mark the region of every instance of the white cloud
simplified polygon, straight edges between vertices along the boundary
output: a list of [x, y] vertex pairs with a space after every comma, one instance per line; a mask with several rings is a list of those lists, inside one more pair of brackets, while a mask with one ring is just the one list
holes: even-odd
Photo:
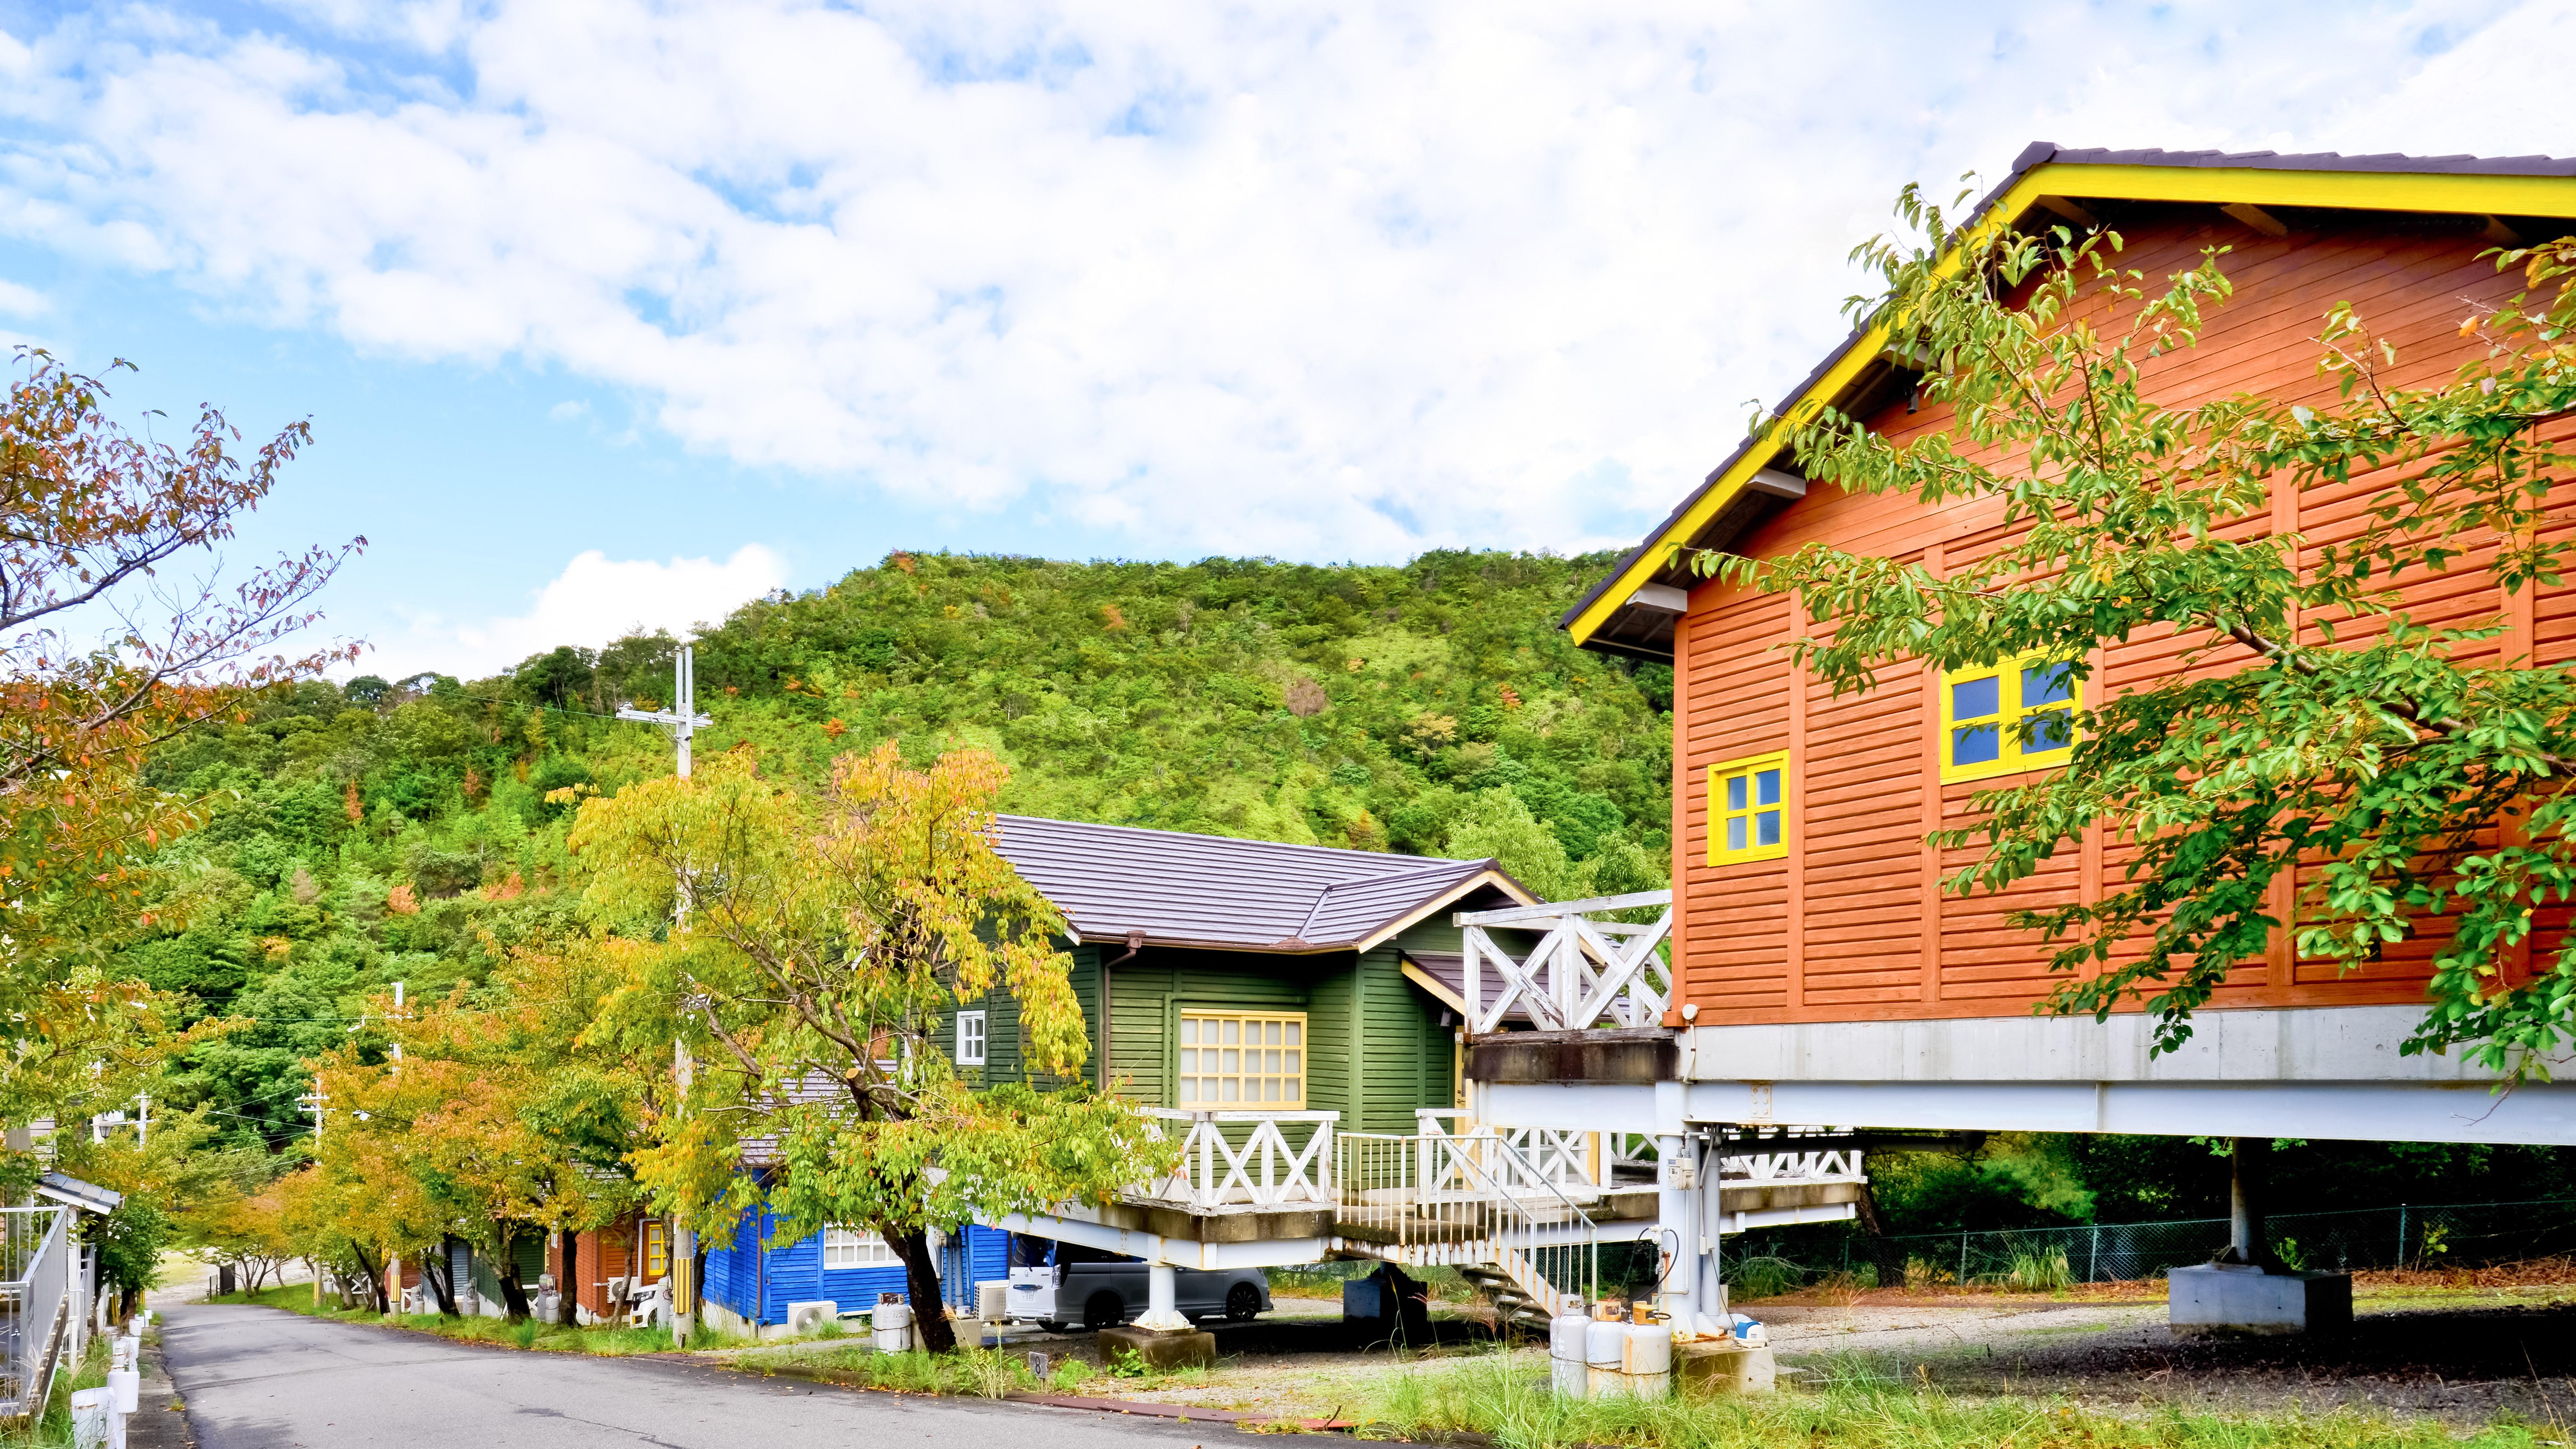
[[238, 31], [144, 7], [78, 14], [0, 42], [0, 229], [183, 281], [224, 307], [410, 358], [525, 361], [627, 389], [688, 445], [970, 508], [1032, 510], [1158, 547], [1382, 558], [1436, 542], [1571, 547], [1630, 538], [1733, 444], [1748, 396], [1777, 397], [1837, 334], [1844, 254], [1903, 181], [2002, 169], [2024, 143], [2504, 152], [2576, 148], [2567, 135], [2534, 135], [2531, 90], [2487, 82], [2565, 48], [2565, 6], [2469, 0], [2420, 6], [1762, 6], [1655, 0], [1609, 8], [1440, 0], [1251, 8], [1116, 0], [899, 0], [861, 10], [787, 0], [498, 0], [486, 7], [295, 0], [304, 30]]
[[32, 318], [51, 311], [51, 301], [42, 292], [0, 278], [0, 314]]
[[596, 549], [573, 557], [560, 575], [536, 592], [532, 608], [522, 615], [466, 621], [428, 614], [412, 616], [403, 632], [379, 642], [352, 670], [396, 679], [425, 669], [466, 678], [485, 677], [559, 645], [598, 646], [634, 630], [664, 629], [682, 635], [696, 625], [718, 621], [741, 603], [783, 586], [787, 575], [782, 559], [756, 543], [742, 547], [727, 559], [612, 560]]

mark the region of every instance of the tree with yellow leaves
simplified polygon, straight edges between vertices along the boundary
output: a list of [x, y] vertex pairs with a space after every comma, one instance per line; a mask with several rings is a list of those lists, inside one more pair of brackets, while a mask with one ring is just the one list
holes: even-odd
[[[1077, 1089], [1051, 1096], [1013, 1085], [970, 1093], [931, 1036], [944, 1008], [997, 987], [1016, 995], [1032, 1068], [1075, 1076], [1088, 1049], [1057, 910], [993, 849], [993, 813], [1007, 769], [985, 751], [949, 752], [926, 771], [907, 768], [893, 744], [841, 758], [820, 794], [762, 776], [747, 753], [704, 762], [693, 777], [652, 780], [584, 803], [571, 839], [587, 877], [585, 904], [598, 921], [624, 927], [630, 977], [600, 1030], [680, 1039], [698, 1062], [682, 1114], [663, 1118], [634, 1162], [657, 1202], [703, 1232], [723, 1232], [740, 1212], [764, 1203], [781, 1216], [780, 1240], [800, 1238], [831, 1222], [870, 1224], [905, 1263], [909, 1300], [934, 1352], [953, 1348], [926, 1231], [1004, 1212], [1095, 1200], [1168, 1169], [1173, 1151], [1127, 1106]], [[743, 1139], [773, 1139], [779, 1160], [764, 1180], [740, 1172]]]

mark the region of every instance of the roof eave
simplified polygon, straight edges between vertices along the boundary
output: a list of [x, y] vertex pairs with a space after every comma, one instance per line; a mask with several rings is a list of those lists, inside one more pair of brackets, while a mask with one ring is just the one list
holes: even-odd
[[[1981, 232], [2012, 225], [2048, 196], [2182, 203], [2245, 204], [2445, 214], [2576, 217], [2576, 180], [2563, 172], [2498, 172], [2301, 168], [2293, 156], [2280, 165], [2152, 163], [2117, 159], [2091, 160], [2050, 143], [2035, 143], [2017, 156], [2012, 173], [1980, 202], [1975, 227]], [[1677, 547], [1691, 546], [1705, 528], [1742, 494], [1753, 475], [1776, 458], [1780, 444], [1766, 438], [1747, 440], [1651, 535], [1559, 621], [1578, 646], [1667, 661], [1673, 656], [1599, 638], [1642, 583], [1649, 583]], [[1888, 337], [1881, 328], [1849, 336], [1776, 411], [1777, 417], [1803, 417], [1839, 398], [1885, 349]]]
[[1369, 950], [1425, 919], [1444, 906], [1477, 889], [1489, 886], [1499, 889], [1525, 906], [1541, 904], [1537, 898], [1500, 868], [1498, 863], [1489, 861], [1485, 869], [1420, 902], [1361, 940], [1356, 949]]

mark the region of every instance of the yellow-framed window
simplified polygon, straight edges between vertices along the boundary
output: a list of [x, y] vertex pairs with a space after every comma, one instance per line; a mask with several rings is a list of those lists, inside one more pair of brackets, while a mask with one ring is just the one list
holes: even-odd
[[669, 1270], [669, 1257], [665, 1223], [659, 1220], [648, 1220], [646, 1224], [646, 1274], [655, 1277], [665, 1276]]
[[2012, 774], [2064, 764], [2072, 754], [2075, 715], [2082, 707], [2082, 688], [2070, 665], [2034, 655], [2006, 659], [1993, 666], [1946, 671], [1941, 678], [1941, 778], [1948, 782]]
[[1709, 772], [1709, 865], [1782, 858], [1788, 853], [1791, 829], [1788, 806], [1790, 779], [1788, 754], [1781, 751], [1714, 765]]
[[1304, 1013], [1183, 1011], [1180, 1015], [1175, 1104], [1186, 1109], [1302, 1110], [1306, 1054], [1306, 1019]]

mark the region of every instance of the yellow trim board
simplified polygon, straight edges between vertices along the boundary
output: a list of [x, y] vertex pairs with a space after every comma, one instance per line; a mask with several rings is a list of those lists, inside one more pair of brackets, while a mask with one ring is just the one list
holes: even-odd
[[[1978, 233], [2017, 220], [2046, 195], [2127, 200], [2318, 207], [2453, 214], [2576, 217], [2576, 177], [2473, 175], [2175, 167], [2048, 162], [2025, 172], [1975, 226]], [[1650, 581], [1672, 543], [1685, 542], [1739, 496], [1752, 475], [1778, 457], [1779, 444], [1767, 440], [1747, 450], [1714, 481], [1698, 502], [1656, 536], [1650, 545], [1568, 628], [1577, 646], [1589, 642], [1639, 585]], [[1875, 327], [1786, 408], [1790, 417], [1805, 415], [1835, 396], [1887, 347], [1887, 333]]]

